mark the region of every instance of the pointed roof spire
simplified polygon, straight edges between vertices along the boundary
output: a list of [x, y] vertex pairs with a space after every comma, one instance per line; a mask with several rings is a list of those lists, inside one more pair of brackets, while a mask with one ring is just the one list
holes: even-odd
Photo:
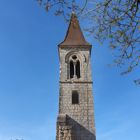
[[81, 46], [88, 46], [90, 45], [85, 39], [80, 27], [79, 22], [75, 13], [73, 11], [72, 13], [69, 25], [65, 38], [63, 42], [58, 45], [61, 46], [70, 46], [68, 45], [72, 46], [75, 45], [79, 46], [83, 45]]

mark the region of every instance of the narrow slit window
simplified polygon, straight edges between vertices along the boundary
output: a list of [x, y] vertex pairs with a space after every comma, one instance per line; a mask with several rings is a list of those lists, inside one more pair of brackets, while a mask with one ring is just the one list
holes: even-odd
[[79, 104], [79, 95], [77, 91], [73, 91], [72, 94], [72, 104]]
[[74, 76], [74, 66], [73, 61], [70, 61], [70, 78], [73, 78]]
[[79, 59], [76, 64], [76, 72], [77, 78], [80, 78], [80, 64]]

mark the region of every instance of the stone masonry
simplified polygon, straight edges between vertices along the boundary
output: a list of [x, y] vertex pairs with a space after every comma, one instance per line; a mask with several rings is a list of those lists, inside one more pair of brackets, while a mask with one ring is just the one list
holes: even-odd
[[56, 140], [96, 140], [95, 132], [94, 113], [93, 99], [92, 90], [91, 65], [90, 60], [91, 48], [92, 46], [87, 42], [86, 41], [81, 30], [78, 20], [75, 14], [72, 14], [68, 30], [65, 38], [63, 42], [59, 44], [59, 48], [60, 68], [60, 82], [59, 103], [59, 114], [57, 120], [57, 131]]

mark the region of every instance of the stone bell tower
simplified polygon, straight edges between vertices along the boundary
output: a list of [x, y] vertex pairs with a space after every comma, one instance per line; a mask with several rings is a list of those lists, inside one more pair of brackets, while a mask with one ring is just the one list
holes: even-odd
[[91, 67], [90, 58], [91, 50], [92, 46], [86, 41], [81, 30], [78, 20], [75, 14], [73, 12], [70, 22], [66, 36], [63, 42], [58, 45], [59, 49], [60, 67], [60, 83], [59, 104], [59, 114], [57, 120], [57, 133], [56, 140], [96, 140], [95, 132], [94, 113], [93, 99], [92, 92], [92, 88]]

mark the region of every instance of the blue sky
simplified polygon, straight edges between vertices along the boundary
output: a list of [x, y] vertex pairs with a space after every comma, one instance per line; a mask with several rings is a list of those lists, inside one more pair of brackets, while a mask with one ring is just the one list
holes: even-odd
[[[21, 1], [17, 0], [7, 1], [1, 0], [0, 7], [0, 140], [8, 140], [17, 138], [27, 140], [54, 140], [56, 133], [56, 119], [58, 112], [59, 75], [59, 64], [57, 44], [63, 41], [67, 29], [67, 25], [62, 18], [53, 16], [52, 13], [48, 14], [41, 8], [37, 4], [35, 0], [27, 0]], [[95, 118], [97, 134], [97, 140], [105, 140], [103, 139], [111, 140], [139, 140], [140, 138], [139, 131], [140, 119], [140, 86], [136, 86], [132, 81], [139, 76], [139, 69], [135, 70], [134, 73], [124, 76], [120, 75], [121, 70], [118, 68], [112, 68], [108, 67], [113, 58], [110, 50], [108, 49], [106, 44], [101, 45], [95, 40], [87, 36], [87, 40], [93, 44], [92, 55], [92, 69], [95, 109]]]

